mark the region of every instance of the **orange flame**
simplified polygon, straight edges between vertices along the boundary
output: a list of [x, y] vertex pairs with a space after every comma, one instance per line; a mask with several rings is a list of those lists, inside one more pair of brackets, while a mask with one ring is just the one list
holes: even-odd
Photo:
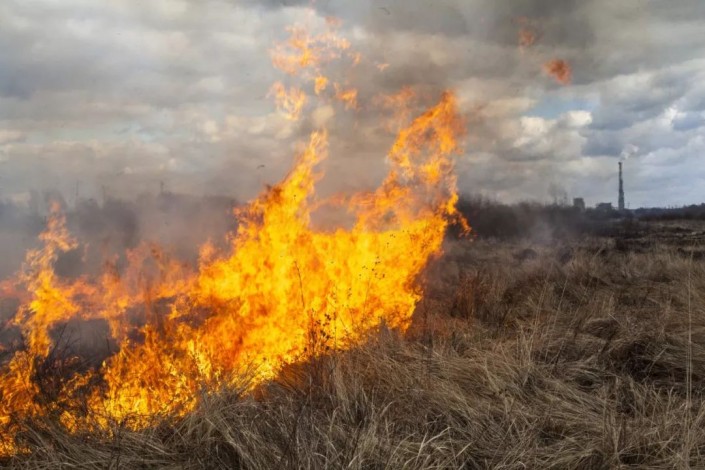
[[376, 98], [376, 104], [381, 108], [392, 112], [393, 116], [387, 123], [387, 128], [395, 132], [401, 129], [404, 123], [408, 121], [412, 113], [412, 106], [417, 96], [413, 88], [409, 86], [405, 86], [397, 93], [386, 95], [381, 95]]
[[[375, 192], [353, 195], [345, 207], [356, 220], [350, 229], [316, 230], [311, 225], [311, 215], [320, 202], [316, 197], [316, 182], [323, 177], [318, 165], [328, 156], [328, 132], [324, 129], [314, 131], [285, 179], [236, 212], [240, 223], [227, 254], [219, 254], [209, 245], [204, 246], [196, 272], [164, 255], [157, 247], [145, 245], [127, 254], [128, 267], [122, 270], [109, 263], [103, 276], [95, 281], [83, 278], [70, 282], [59, 278], [52, 268], [59, 254], [77, 246], [67, 232], [64, 217], [56, 206], [41, 237], [42, 247], [28, 253], [26, 267], [15, 283], [27, 298], [13, 320], [27, 339], [26, 348], [16, 352], [0, 370], [0, 455], [24, 450], [16, 439], [24, 419], [55, 415], [68, 430], [105, 430], [115, 421], [136, 428], [146, 426], [157, 416], [182, 415], [195, 407], [202, 393], [239, 383], [243, 374], [250, 374], [252, 387], [274, 376], [285, 366], [332, 350], [349, 348], [364, 341], [368, 334], [383, 324], [404, 332], [409, 327], [414, 310], [423, 293], [417, 279], [431, 257], [438, 255], [449, 222], [457, 221], [470, 230], [456, 212], [457, 193], [452, 156], [461, 151], [459, 141], [466, 129], [453, 93], [445, 92], [439, 103], [408, 123], [411, 88], [387, 99], [387, 106], [405, 120], [388, 154], [389, 174]], [[58, 370], [56, 328], [73, 319], [106, 321], [117, 350], [99, 366], [83, 369], [70, 361]], [[320, 79], [324, 45], [296, 28], [288, 47], [295, 55], [274, 54], [274, 61], [288, 74], [312, 66]], [[275, 99], [292, 120], [301, 116], [307, 97], [301, 89], [274, 84]], [[58, 374], [55, 387], [48, 392], [41, 377], [49, 370]], [[342, 102], [357, 104], [357, 93], [348, 89]], [[347, 43], [336, 39], [331, 49], [338, 50]]]
[[289, 40], [284, 43], [278, 45], [269, 52], [274, 66], [290, 75], [298, 75], [308, 70], [319, 70], [321, 66], [327, 62], [340, 58], [343, 52], [352, 47], [348, 40], [340, 37], [334, 32], [338, 25], [335, 21], [328, 21], [329, 31], [316, 35], [310, 35], [307, 30], [300, 26], [294, 26], [286, 29], [290, 34]]
[[299, 120], [307, 101], [307, 97], [304, 91], [296, 87], [288, 89], [280, 82], [276, 82], [272, 87], [269, 94], [274, 96], [276, 105], [279, 111], [289, 120]]
[[321, 74], [314, 79], [315, 81], [314, 89], [316, 95], [320, 95], [327, 88], [329, 79]]
[[337, 84], [335, 84], [336, 98], [343, 103], [346, 109], [351, 109], [353, 110], [358, 108], [358, 92], [355, 88], [344, 89]]

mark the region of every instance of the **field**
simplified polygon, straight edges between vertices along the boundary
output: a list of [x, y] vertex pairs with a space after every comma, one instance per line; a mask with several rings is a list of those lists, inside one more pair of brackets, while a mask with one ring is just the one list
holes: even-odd
[[559, 468], [700, 468], [705, 456], [705, 263], [705, 224], [675, 221], [666, 223], [616, 222], [607, 235], [535, 241], [482, 239], [447, 242], [445, 254], [426, 271], [426, 297], [418, 307], [412, 328], [404, 335], [382, 329], [362, 347], [343, 352], [335, 351], [313, 362], [290, 367], [276, 380], [248, 393], [233, 389], [206, 396], [197, 410], [183, 419], [164, 418], [145, 431], [133, 432], [119, 426], [106, 435], [65, 434], [51, 419], [27, 424], [22, 439], [31, 453], [1, 462], [5, 468], [381, 468]]

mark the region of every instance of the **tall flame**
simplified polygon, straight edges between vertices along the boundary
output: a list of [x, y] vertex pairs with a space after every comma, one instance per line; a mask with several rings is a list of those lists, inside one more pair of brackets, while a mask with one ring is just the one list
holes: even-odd
[[[460, 219], [455, 208], [457, 196], [452, 156], [460, 151], [458, 141], [465, 131], [453, 93], [445, 92], [437, 104], [401, 128], [388, 154], [389, 174], [377, 190], [348, 197], [345, 208], [355, 220], [350, 229], [323, 230], [312, 228], [311, 216], [321, 202], [316, 195], [316, 182], [323, 177], [318, 165], [328, 156], [328, 133], [324, 128], [314, 131], [285, 179], [236, 212], [240, 223], [227, 253], [219, 254], [205, 245], [197, 271], [171, 260], [156, 247], [146, 245], [128, 253], [129, 267], [121, 271], [110, 263], [101, 279], [61, 280], [52, 269], [59, 253], [75, 248], [58, 207], [53, 210], [39, 250], [28, 252], [26, 268], [15, 282], [25, 299], [14, 319], [27, 343], [0, 370], [0, 454], [23, 450], [16, 440], [24, 419], [55, 415], [71, 431], [108, 429], [113, 421], [136, 428], [146, 426], [158, 415], [182, 415], [195, 407], [202, 393], [237, 383], [244, 372], [252, 378], [252, 386], [275, 376], [285, 365], [358, 344], [382, 324], [405, 332], [423, 292], [418, 277], [431, 257], [438, 254], [449, 222]], [[290, 42], [273, 50], [274, 65], [311, 83], [316, 94], [323, 95], [329, 81], [322, 73], [323, 65], [349, 48], [348, 42], [331, 33], [313, 37], [300, 28], [292, 28]], [[106, 321], [116, 350], [100, 366], [84, 367], [69, 361], [61, 370], [55, 330], [70, 319], [96, 319]], [[274, 88], [291, 120], [299, 117], [308, 98], [302, 90], [292, 102], [284, 84]], [[408, 102], [414, 94], [406, 89], [384, 101], [401, 119], [410, 116]], [[344, 109], [358, 104], [355, 89], [335, 87], [332, 98], [342, 100]], [[45, 375], [59, 369], [55, 386], [47, 391]], [[360, 61], [351, 53], [352, 66]], [[329, 28], [339, 27], [337, 22], [329, 21]]]

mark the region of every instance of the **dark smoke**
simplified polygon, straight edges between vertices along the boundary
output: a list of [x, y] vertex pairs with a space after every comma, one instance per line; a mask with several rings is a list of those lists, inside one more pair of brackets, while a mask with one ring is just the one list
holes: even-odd
[[[234, 199], [222, 197], [198, 197], [169, 193], [158, 195], [142, 195], [131, 201], [110, 198], [100, 203], [92, 199], [81, 200], [73, 207], [62, 204], [70, 233], [78, 242], [79, 248], [61, 255], [55, 267], [58, 274], [67, 277], [76, 277], [83, 274], [95, 275], [100, 274], [105, 262], [114, 258], [123, 259], [127, 250], [135, 249], [142, 242], [153, 242], [175, 258], [196, 265], [200, 247], [209, 240], [216, 246], [225, 247], [226, 235], [236, 228], [236, 220], [232, 212], [237, 203]], [[0, 279], [8, 279], [20, 270], [27, 250], [39, 247], [38, 235], [45, 229], [47, 213], [46, 203], [34, 201], [34, 205], [22, 205], [9, 202], [0, 203]], [[60, 199], [60, 193], [46, 193], [46, 201]]]

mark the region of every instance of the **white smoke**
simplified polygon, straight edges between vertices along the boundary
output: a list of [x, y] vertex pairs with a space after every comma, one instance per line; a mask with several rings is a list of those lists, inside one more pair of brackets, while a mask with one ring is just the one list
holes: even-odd
[[639, 147], [633, 144], [628, 144], [622, 151], [620, 155], [620, 160], [625, 161], [637, 155], [640, 149]]

